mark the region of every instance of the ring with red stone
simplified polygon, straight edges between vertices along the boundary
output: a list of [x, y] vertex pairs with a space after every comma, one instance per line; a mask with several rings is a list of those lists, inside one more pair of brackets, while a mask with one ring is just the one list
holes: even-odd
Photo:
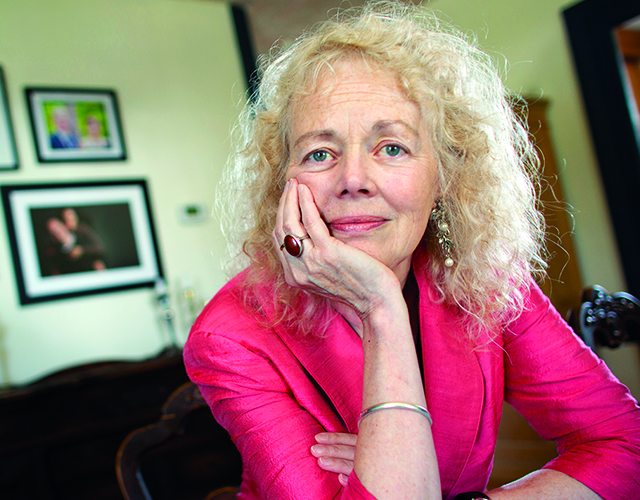
[[284, 243], [280, 246], [280, 250], [286, 249], [287, 253], [294, 257], [299, 257], [302, 255], [303, 251], [302, 241], [310, 237], [307, 235], [300, 237], [294, 236], [296, 235], [287, 234], [284, 239]]

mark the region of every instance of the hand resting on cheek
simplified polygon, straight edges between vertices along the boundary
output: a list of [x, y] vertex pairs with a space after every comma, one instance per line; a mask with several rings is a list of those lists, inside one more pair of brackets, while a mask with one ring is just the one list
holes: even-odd
[[309, 188], [294, 179], [290, 179], [286, 185], [279, 205], [275, 227], [272, 236], [273, 243], [279, 250], [286, 235], [290, 234], [299, 237], [310, 236], [302, 241], [303, 251], [300, 257], [292, 257], [284, 249], [278, 253], [284, 270], [285, 278], [288, 284], [328, 298], [337, 303], [352, 308], [360, 319], [367, 317], [377, 304], [383, 302], [390, 289], [400, 289], [399, 281], [391, 269], [367, 254], [332, 237], [319, 212]]

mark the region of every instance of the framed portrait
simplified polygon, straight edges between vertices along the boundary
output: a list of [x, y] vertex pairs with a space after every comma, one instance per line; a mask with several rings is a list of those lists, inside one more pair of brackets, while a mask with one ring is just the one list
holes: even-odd
[[24, 305], [53, 300], [141, 287], [152, 287], [163, 275], [145, 180], [128, 180], [117, 182], [95, 182], [56, 184], [7, 185], [0, 187], [20, 302]]
[[126, 151], [115, 91], [107, 90], [37, 88], [25, 88], [26, 96], [38, 159], [42, 162], [99, 161], [114, 161], [126, 159]]
[[7, 94], [4, 76], [2, 68], [0, 66], [0, 170], [12, 170], [18, 168], [18, 159], [11, 119]]

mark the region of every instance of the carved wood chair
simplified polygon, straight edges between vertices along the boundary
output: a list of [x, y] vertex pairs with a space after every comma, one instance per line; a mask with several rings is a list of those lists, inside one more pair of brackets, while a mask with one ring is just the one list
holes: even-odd
[[570, 310], [567, 319], [568, 323], [592, 350], [597, 353], [598, 348], [602, 346], [616, 348], [628, 341], [640, 341], [640, 301], [632, 295], [624, 292], [611, 294], [601, 286], [595, 286], [583, 289], [580, 298], [580, 305]]
[[234, 500], [239, 490], [234, 485], [240, 483], [242, 469], [240, 456], [225, 430], [216, 422], [196, 385], [189, 382], [175, 390], [162, 408], [160, 419], [156, 423], [131, 432], [121, 445], [116, 458], [116, 471], [121, 490], [126, 500], [160, 500], [174, 498], [200, 500]]

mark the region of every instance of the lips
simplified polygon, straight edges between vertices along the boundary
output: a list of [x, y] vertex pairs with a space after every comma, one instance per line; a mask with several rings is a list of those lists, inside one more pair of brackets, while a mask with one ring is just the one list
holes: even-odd
[[351, 233], [360, 233], [369, 231], [378, 228], [387, 222], [387, 219], [375, 216], [353, 216], [351, 217], [343, 217], [335, 219], [328, 223], [329, 228], [334, 232]]

